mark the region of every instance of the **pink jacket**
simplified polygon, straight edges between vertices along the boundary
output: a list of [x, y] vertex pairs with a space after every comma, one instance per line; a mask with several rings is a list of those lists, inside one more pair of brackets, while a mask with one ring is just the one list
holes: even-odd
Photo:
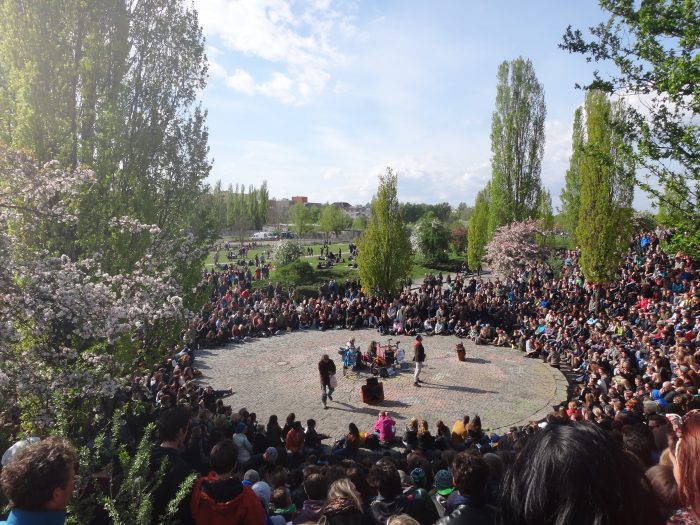
[[395, 438], [395, 428], [396, 424], [394, 420], [389, 416], [380, 416], [376, 423], [375, 423], [373, 431], [379, 433], [379, 437], [380, 441], [389, 442], [393, 441]]

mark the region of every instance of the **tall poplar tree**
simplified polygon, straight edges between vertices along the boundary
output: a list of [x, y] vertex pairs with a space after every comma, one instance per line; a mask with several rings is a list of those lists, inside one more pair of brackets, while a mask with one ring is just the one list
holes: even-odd
[[543, 86], [537, 78], [531, 61], [519, 58], [510, 62], [505, 61], [499, 66], [496, 105], [492, 120], [491, 134], [492, 166], [491, 201], [489, 221], [489, 232], [493, 232], [498, 226], [536, 216], [538, 197], [541, 190], [541, 163], [544, 151], [545, 135], [544, 125], [546, 114]]
[[576, 232], [581, 251], [581, 264], [586, 280], [598, 283], [607, 283], [614, 279], [620, 266], [621, 256], [629, 241], [635, 174], [630, 144], [621, 131], [628, 116], [628, 108], [621, 102], [611, 103], [603, 92], [594, 90], [587, 93], [584, 106], [586, 122], [586, 138], [582, 148], [580, 171], [581, 182], [579, 219]]
[[491, 182], [489, 182], [485, 188], [478, 192], [472, 214], [469, 221], [468, 230], [467, 262], [469, 267], [473, 270], [477, 269], [481, 265], [485, 252], [485, 247], [489, 238], [489, 233], [488, 229], [490, 212], [491, 190]]
[[111, 219], [127, 215], [160, 228], [165, 246], [178, 247], [183, 230], [199, 231], [192, 219], [194, 205], [205, 192], [203, 181], [210, 172], [205, 115], [197, 103], [197, 94], [205, 85], [207, 68], [202, 31], [193, 8], [187, 0], [98, 0], [30, 1], [0, 0], [0, 140], [25, 151], [41, 162], [54, 158], [69, 166], [81, 165], [94, 170], [97, 179], [79, 204], [77, 225], [50, 232], [45, 244], [52, 253], [66, 253], [75, 258], [100, 252], [111, 270], [128, 267], [140, 256], [140, 247], [121, 239], [117, 242], [106, 233]]
[[572, 135], [572, 154], [570, 158], [570, 165], [565, 176], [565, 185], [561, 192], [560, 197], [562, 205], [561, 210], [566, 230], [575, 241], [576, 230], [579, 218], [581, 177], [580, 176], [581, 156], [582, 154], [581, 149], [584, 139], [584, 125], [582, 113], [582, 107], [575, 110]]
[[409, 274], [412, 266], [412, 250], [409, 235], [401, 217], [397, 193], [397, 176], [389, 166], [386, 173], [379, 176], [379, 186], [371, 205], [370, 217], [366, 228], [361, 235], [358, 242], [358, 270], [362, 286], [370, 292], [384, 298], [394, 297]]
[[630, 121], [625, 133], [635, 144], [634, 155], [643, 175], [638, 182], [641, 188], [650, 194], [656, 203], [670, 212], [668, 225], [674, 227], [678, 233], [671, 240], [672, 247], [694, 255], [700, 255], [700, 146], [700, 127], [697, 122], [700, 111], [700, 63], [697, 56], [700, 45], [700, 2], [696, 0], [598, 0], [608, 19], [584, 32], [568, 26], [560, 46], [570, 52], [584, 54], [588, 60], [605, 63], [605, 67], [596, 68], [593, 80], [587, 87], [621, 94], [626, 97], [640, 95], [642, 103], [632, 108]]

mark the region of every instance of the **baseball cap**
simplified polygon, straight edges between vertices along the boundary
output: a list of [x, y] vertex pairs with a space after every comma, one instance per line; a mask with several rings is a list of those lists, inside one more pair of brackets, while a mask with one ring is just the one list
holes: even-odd
[[449, 496], [454, 490], [452, 482], [452, 476], [449, 471], [444, 469], [437, 472], [435, 476], [435, 483], [436, 492], [440, 495], [445, 496]]

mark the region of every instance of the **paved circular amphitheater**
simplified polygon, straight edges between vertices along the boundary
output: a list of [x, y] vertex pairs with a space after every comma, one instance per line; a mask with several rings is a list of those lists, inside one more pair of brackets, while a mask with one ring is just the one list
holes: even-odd
[[[372, 330], [351, 331], [341, 330], [320, 331], [308, 330], [218, 348], [200, 350], [195, 365], [203, 371], [203, 380], [217, 389], [233, 389], [233, 395], [224, 401], [236, 410], [244, 407], [257, 413], [259, 421], [266, 423], [270, 414], [277, 414], [282, 425], [287, 413], [294, 412], [298, 420], [316, 419], [319, 431], [335, 436], [345, 434], [349, 422], [355, 422], [362, 431], [370, 430], [380, 410], [389, 410], [395, 418], [401, 434], [405, 423], [411, 416], [427, 420], [433, 433], [437, 421], [441, 419], [449, 426], [465, 414], [480, 414], [484, 428], [495, 432], [544, 417], [554, 406], [566, 400], [567, 382], [562, 373], [539, 360], [525, 359], [520, 351], [490, 346], [477, 346], [466, 340], [462, 340], [467, 350], [467, 362], [459, 362], [454, 348], [459, 339], [452, 336], [426, 337], [423, 341], [427, 357], [421, 377], [425, 382], [421, 389], [413, 386], [413, 367], [391, 378], [383, 379], [385, 401], [378, 405], [362, 404], [361, 387], [370, 373], [343, 375], [338, 349], [353, 335], [364, 352], [371, 339], [384, 344], [389, 339]], [[321, 404], [317, 363], [325, 352], [337, 363], [339, 384], [327, 411]], [[404, 336], [393, 338], [400, 340], [409, 360], [412, 356], [413, 338]]]

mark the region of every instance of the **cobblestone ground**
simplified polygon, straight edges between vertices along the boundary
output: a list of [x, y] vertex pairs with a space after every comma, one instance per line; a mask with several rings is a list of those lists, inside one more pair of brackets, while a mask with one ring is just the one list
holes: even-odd
[[[490, 346], [477, 346], [466, 340], [462, 341], [467, 351], [467, 362], [458, 361], [454, 347], [459, 340], [452, 336], [425, 337], [424, 342], [427, 358], [421, 377], [425, 382], [422, 388], [413, 387], [413, 367], [392, 378], [384, 379], [385, 401], [379, 405], [362, 404], [361, 387], [370, 373], [342, 375], [342, 362], [337, 351], [352, 335], [364, 351], [373, 338], [384, 345], [388, 340], [373, 330], [350, 331], [336, 330], [323, 332], [308, 330], [219, 348], [199, 351], [195, 366], [203, 371], [203, 380], [217, 389], [233, 388], [234, 394], [224, 401], [236, 410], [244, 407], [255, 412], [261, 422], [266, 422], [270, 414], [277, 414], [282, 425], [287, 414], [294, 411], [298, 420], [317, 419], [319, 431], [335, 436], [345, 434], [349, 422], [355, 422], [362, 431], [370, 430], [380, 410], [390, 410], [401, 432], [406, 421], [412, 416], [429, 421], [432, 432], [440, 418], [449, 426], [465, 414], [481, 414], [483, 427], [495, 432], [543, 417], [557, 404], [566, 399], [567, 383], [561, 372], [537, 360], [525, 359], [520, 351]], [[337, 363], [339, 384], [327, 411], [321, 404], [317, 363], [325, 352]], [[401, 342], [409, 360], [412, 356], [412, 337], [395, 337]]]

